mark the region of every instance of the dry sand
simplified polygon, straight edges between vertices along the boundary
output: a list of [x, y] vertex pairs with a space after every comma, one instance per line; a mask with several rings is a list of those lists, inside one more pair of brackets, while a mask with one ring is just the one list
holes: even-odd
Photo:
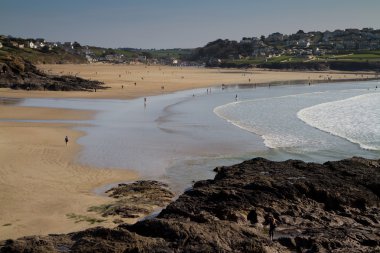
[[[0, 122], [0, 239], [15, 238], [26, 235], [70, 232], [93, 226], [87, 222], [76, 223], [74, 219], [68, 219], [67, 214], [72, 214], [101, 218], [87, 211], [88, 207], [109, 202], [107, 197], [97, 196], [92, 192], [94, 188], [110, 183], [136, 179], [138, 175], [126, 170], [106, 169], [94, 169], [75, 163], [75, 158], [81, 147], [75, 142], [83, 133], [72, 129], [73, 125], [44, 123], [20, 123]], [[310, 81], [332, 79], [349, 79], [373, 77], [373, 74], [367, 73], [362, 74], [342, 72], [280, 72], [257, 70], [230, 70], [195, 68], [185, 68], [161, 66], [91, 64], [93, 65], [44, 65], [38, 66], [46, 72], [60, 74], [72, 74], [105, 82], [110, 89], [93, 92], [18, 91], [7, 89], [0, 89], [0, 97], [15, 98], [42, 97], [77, 98], [113, 98], [126, 99], [154, 95], [181, 90], [225, 84], [264, 84], [269, 82], [282, 81], [286, 82], [298, 80]], [[94, 111], [87, 111], [41, 108], [16, 107], [11, 105], [0, 105], [0, 119], [74, 119], [88, 119], [94, 115]], [[63, 139], [67, 135], [71, 138], [67, 148]], [[107, 226], [113, 226], [110, 220], [99, 224]]]
[[0, 97], [4, 96], [9, 97], [65, 97], [88, 98], [108, 98], [128, 99], [145, 96], [157, 95], [170, 92], [195, 88], [207, 87], [224, 84], [265, 84], [271, 82], [275, 82], [284, 81], [285, 84], [290, 82], [303, 80], [306, 82], [312, 82], [330, 79], [335, 80], [351, 79], [373, 77], [374, 73], [340, 72], [300, 72], [274, 71], [250, 69], [246, 70], [228, 69], [211, 69], [192, 67], [183, 67], [132, 65], [122, 65], [102, 64], [85, 64], [39, 65], [38, 67], [47, 73], [57, 74], [61, 75], [66, 74], [76, 75], [88, 79], [103, 81], [111, 89], [103, 90], [97, 90], [97, 92], [64, 92], [42, 91], [18, 91], [7, 89], [0, 89]]
[[[75, 155], [80, 151], [80, 147], [75, 140], [84, 133], [72, 129], [73, 125], [40, 123], [22, 123], [0, 122], [0, 129], [0, 239], [15, 238], [27, 235], [70, 232], [101, 224], [107, 226], [114, 226], [111, 221], [92, 224], [86, 221], [78, 222], [73, 218], [68, 218], [67, 214], [73, 214], [77, 217], [81, 215], [91, 218], [102, 219], [99, 215], [87, 212], [88, 207], [110, 202], [110, 198], [95, 195], [92, 189], [110, 183], [137, 179], [137, 174], [126, 170], [104, 169], [95, 169], [76, 164], [74, 160]], [[92, 116], [94, 112], [90, 111], [65, 110], [59, 109], [11, 107], [1, 106], [0, 111], [1, 118], [34, 119], [86, 119]], [[67, 147], [64, 142], [64, 138], [67, 134], [71, 138]]]

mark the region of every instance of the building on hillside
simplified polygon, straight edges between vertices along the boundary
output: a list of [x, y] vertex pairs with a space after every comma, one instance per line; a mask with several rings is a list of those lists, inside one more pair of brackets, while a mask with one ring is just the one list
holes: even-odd
[[343, 41], [344, 48], [347, 50], [353, 50], [357, 48], [357, 45], [355, 41], [348, 40], [350, 41]]
[[306, 48], [310, 47], [311, 44], [310, 41], [306, 40], [302, 40], [298, 41], [298, 46]]
[[139, 55], [138, 57], [138, 61], [141, 62], [146, 62], [147, 60], [146, 56], [142, 55]]
[[46, 46], [50, 47], [49, 48], [49, 50], [53, 50], [51, 49], [58, 47], [58, 44], [54, 42], [46, 42], [45, 45]]
[[46, 45], [45, 44], [44, 42], [37, 42], [37, 48], [42, 48]]
[[0, 43], [0, 48], [4, 47], [3, 46], [1, 42]]
[[11, 46], [15, 47], [19, 47], [19, 44], [17, 42], [13, 41], [9, 42], [11, 43]]
[[299, 42], [296, 40], [287, 40], [285, 44], [286, 46], [291, 47], [298, 46]]
[[370, 48], [371, 50], [375, 50], [380, 49], [380, 39], [376, 39], [378, 40], [374, 40], [370, 42]]
[[256, 57], [263, 56], [261, 57], [265, 56], [269, 56], [267, 55], [272, 54], [274, 53], [274, 48], [270, 46], [266, 46], [268, 47], [263, 47], [255, 48], [253, 51], [252, 56]]
[[97, 59], [92, 57], [91, 55], [87, 54], [85, 55], [87, 56], [85, 56], [88, 62], [91, 63], [97, 62]]
[[63, 45], [64, 48], [67, 49], [74, 49], [73, 44], [72, 42], [64, 42]]
[[30, 41], [27, 43], [27, 47], [31, 48], [32, 49], [36, 49], [37, 48], [36, 44], [32, 41]]

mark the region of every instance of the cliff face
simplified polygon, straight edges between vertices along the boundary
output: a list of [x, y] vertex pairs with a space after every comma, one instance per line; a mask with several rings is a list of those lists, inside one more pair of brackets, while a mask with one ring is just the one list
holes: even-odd
[[7, 56], [0, 59], [0, 87], [5, 88], [35, 90], [60, 90], [64, 91], [75, 90], [82, 90], [105, 89], [102, 82], [88, 80], [72, 76], [57, 76], [45, 74], [37, 69], [33, 64], [18, 57]]
[[[371, 160], [356, 158], [322, 164], [306, 163], [299, 161], [272, 162], [261, 158], [257, 158], [233, 166], [216, 168], [216, 179], [197, 182], [192, 189], [184, 193], [175, 201], [167, 206], [156, 218], [141, 221], [133, 225], [122, 224], [113, 230], [99, 227], [65, 235], [35, 236], [1, 242], [0, 252], [219, 252], [380, 252], [380, 160]], [[267, 229], [269, 213], [277, 220], [279, 225], [275, 232], [274, 241], [268, 240]]]

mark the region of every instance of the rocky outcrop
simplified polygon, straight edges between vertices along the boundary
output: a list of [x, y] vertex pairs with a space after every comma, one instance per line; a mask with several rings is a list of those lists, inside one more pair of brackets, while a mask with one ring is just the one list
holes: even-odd
[[59, 76], [46, 74], [38, 70], [33, 64], [18, 57], [8, 56], [0, 59], [0, 88], [24, 89], [27, 90], [43, 90], [66, 91], [74, 90], [79, 91], [94, 91], [97, 89], [105, 89], [102, 82], [89, 80], [73, 76]]
[[[122, 218], [138, 218], [149, 214], [159, 208], [163, 208], [172, 201], [174, 194], [168, 189], [168, 185], [157, 181], [146, 180], [144, 181], [138, 181], [128, 184], [120, 184], [117, 186], [112, 188], [105, 193], [109, 194], [107, 195], [117, 200], [115, 202], [98, 206], [89, 207], [89, 211], [99, 212], [104, 217], [115, 216], [119, 216]], [[115, 221], [121, 221], [119, 218]]]
[[[53, 235], [41, 237], [28, 237], [2, 242], [0, 252], [177, 252], [374, 252], [380, 252], [380, 160], [371, 160], [356, 158], [322, 164], [309, 163], [293, 160], [282, 162], [274, 162], [258, 158], [233, 166], [215, 168], [217, 173], [214, 180], [208, 180], [195, 183], [192, 189], [186, 192], [164, 209], [156, 218], [144, 220], [132, 225], [122, 224], [115, 229], [95, 228], [65, 235]], [[270, 213], [280, 224], [275, 232], [274, 241], [269, 240], [267, 234], [267, 221]]]

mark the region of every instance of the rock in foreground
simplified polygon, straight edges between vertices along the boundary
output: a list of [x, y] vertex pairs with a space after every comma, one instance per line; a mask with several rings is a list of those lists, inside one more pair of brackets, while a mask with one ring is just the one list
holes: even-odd
[[[197, 182], [192, 189], [186, 192], [163, 210], [157, 218], [141, 221], [133, 225], [122, 224], [113, 230], [99, 227], [65, 235], [56, 235], [27, 237], [3, 242], [0, 252], [380, 252], [380, 160], [369, 160], [361, 158], [355, 158], [334, 162], [328, 162], [322, 165], [291, 160], [283, 162], [273, 162], [258, 158], [234, 166], [217, 168], [215, 179]], [[266, 221], [270, 213], [280, 222], [273, 242], [268, 239]]]
[[94, 206], [89, 208], [89, 211], [99, 212], [103, 217], [114, 216], [119, 216], [122, 218], [138, 218], [149, 214], [156, 210], [164, 207], [172, 201], [174, 194], [169, 189], [168, 185], [157, 181], [145, 180], [143, 181], [138, 181], [127, 184], [122, 183], [117, 186], [112, 188], [106, 192], [108, 196], [117, 200], [115, 202], [99, 206]]

